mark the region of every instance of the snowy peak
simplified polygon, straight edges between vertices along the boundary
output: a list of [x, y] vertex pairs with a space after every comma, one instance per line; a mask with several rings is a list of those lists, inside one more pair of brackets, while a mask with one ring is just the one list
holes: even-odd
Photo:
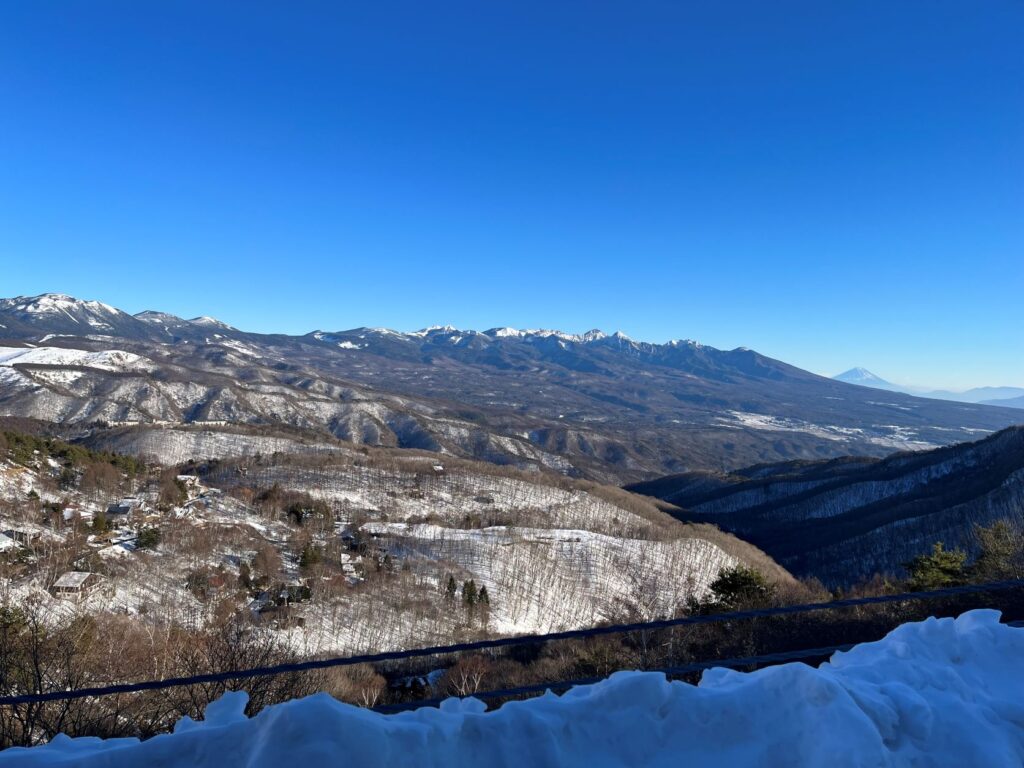
[[592, 329], [583, 333], [576, 334], [554, 329], [519, 329], [511, 327], [497, 327], [482, 331], [467, 329], [460, 329], [451, 325], [436, 325], [409, 332], [405, 332], [384, 328], [361, 328], [335, 332], [316, 331], [308, 335], [322, 341], [335, 341], [343, 338], [357, 336], [362, 339], [372, 336], [387, 337], [412, 341], [433, 340], [450, 338], [459, 340], [476, 338], [483, 342], [492, 341], [531, 341], [551, 339], [572, 344], [593, 344], [606, 341], [625, 343], [637, 343], [619, 330], [610, 336], [599, 329]]
[[855, 367], [833, 377], [834, 380], [841, 382], [880, 389], [893, 390], [897, 390], [896, 386], [869, 371], [862, 367]]
[[147, 310], [134, 315], [134, 318], [147, 322], [159, 325], [177, 325], [187, 322], [184, 319], [172, 314], [157, 311]]
[[861, 367], [855, 367], [833, 377], [836, 379], [850, 382], [857, 381], [870, 381], [883, 382], [885, 381], [865, 368]]
[[16, 315], [28, 322], [49, 320], [55, 318], [97, 328], [111, 328], [111, 320], [126, 315], [119, 310], [97, 301], [85, 301], [63, 294], [50, 293], [31, 297], [22, 296], [0, 300], [0, 309]]
[[574, 334], [552, 329], [518, 329], [507, 327], [489, 329], [483, 332], [484, 335], [497, 339], [520, 339], [527, 340], [552, 338], [571, 343], [584, 344], [598, 342], [609, 337], [599, 329], [593, 329], [581, 334]]
[[9, 299], [0, 300], [0, 305], [7, 309], [25, 313], [42, 315], [62, 313], [71, 316], [87, 313], [121, 314], [119, 310], [97, 301], [85, 301], [64, 294], [48, 293], [32, 297], [21, 296]]
[[57, 293], [48, 293], [37, 296], [20, 296], [0, 300], [0, 322], [6, 330], [4, 335], [13, 338], [30, 338], [53, 334], [121, 336], [135, 337], [148, 335], [147, 326], [127, 313], [98, 301], [88, 301]]
[[149, 310], [133, 315], [137, 319], [155, 325], [167, 328], [182, 328], [190, 325], [206, 328], [213, 328], [229, 330], [238, 330], [231, 326], [210, 316], [202, 316], [189, 319], [185, 319], [169, 313]]
[[225, 330], [238, 330], [233, 327], [215, 318], [208, 316], [201, 316], [187, 320], [188, 322], [194, 325], [210, 328], [215, 328]]

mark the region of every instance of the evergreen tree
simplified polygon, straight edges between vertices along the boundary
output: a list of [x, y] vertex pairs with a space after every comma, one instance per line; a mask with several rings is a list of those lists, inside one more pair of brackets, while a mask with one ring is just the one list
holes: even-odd
[[452, 574], [449, 574], [445, 590], [445, 600], [449, 605], [454, 604], [457, 591], [457, 584]]
[[759, 571], [743, 566], [736, 566], [722, 570], [714, 581], [709, 586], [713, 596], [714, 608], [720, 610], [732, 610], [769, 604], [775, 593], [775, 589]]
[[909, 586], [912, 591], [923, 591], [939, 589], [964, 583], [965, 573], [966, 553], [960, 550], [946, 550], [942, 541], [935, 543], [930, 554], [918, 556], [904, 566], [910, 575]]
[[478, 618], [480, 622], [485, 628], [488, 623], [490, 608], [490, 599], [487, 587], [482, 585], [479, 590], [477, 599], [479, 614]]
[[462, 589], [463, 601], [466, 606], [471, 609], [475, 606], [478, 600], [478, 594], [476, 585], [474, 580], [465, 581]]
[[159, 543], [161, 539], [161, 532], [159, 528], [153, 527], [147, 527], [140, 530], [138, 535], [136, 544], [139, 549], [151, 549], [156, 547]]

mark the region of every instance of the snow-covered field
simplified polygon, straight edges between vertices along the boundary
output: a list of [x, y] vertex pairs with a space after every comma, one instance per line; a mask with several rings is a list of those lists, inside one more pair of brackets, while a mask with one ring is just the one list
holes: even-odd
[[[859, 428], [817, 424], [801, 420], [776, 417], [770, 415], [733, 410], [728, 412], [728, 417], [718, 417], [717, 423], [728, 428], [738, 428], [743, 427], [760, 431], [795, 432], [802, 433], [829, 440], [845, 442], [851, 439], [864, 439], [872, 444], [895, 450], [925, 450], [940, 447], [934, 443], [917, 439], [915, 430], [897, 425], [879, 424], [873, 425], [869, 428]], [[899, 407], [884, 403], [875, 404]]]
[[746, 674], [718, 668], [705, 673], [699, 686], [667, 681], [657, 673], [622, 672], [601, 683], [527, 701], [509, 703], [489, 713], [478, 699], [450, 700], [440, 707], [384, 716], [341, 703], [323, 694], [270, 707], [251, 719], [244, 717], [245, 693], [229, 693], [208, 708], [205, 721], [181, 720], [173, 733], [144, 741], [58, 738], [46, 746], [0, 752], [0, 766], [71, 766], [115, 768], [144, 765], [172, 768], [267, 768], [281, 766], [473, 766], [735, 766], [800, 767], [1021, 766], [1024, 760], [1024, 630], [1001, 626], [997, 612], [979, 609], [958, 617], [903, 625], [878, 642], [861, 645], [816, 669], [796, 662]]

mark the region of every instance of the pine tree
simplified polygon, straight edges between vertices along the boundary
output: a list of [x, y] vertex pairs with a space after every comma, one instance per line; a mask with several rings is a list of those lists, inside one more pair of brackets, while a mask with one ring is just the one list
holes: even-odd
[[914, 591], [924, 591], [942, 588], [964, 583], [965, 573], [966, 553], [960, 550], [945, 550], [943, 542], [935, 542], [931, 554], [918, 556], [904, 566], [910, 574], [910, 589]]
[[723, 569], [709, 586], [714, 598], [714, 608], [727, 610], [766, 605], [770, 603], [775, 593], [775, 589], [759, 571], [743, 566], [735, 566]]
[[463, 601], [467, 607], [471, 609], [478, 602], [478, 594], [475, 581], [471, 579], [471, 580], [464, 582], [462, 590]]
[[449, 605], [454, 604], [457, 591], [457, 585], [453, 575], [449, 573], [445, 593], [445, 600]]
[[489, 622], [490, 604], [490, 598], [486, 586], [481, 586], [477, 598], [479, 613], [478, 619], [485, 628]]

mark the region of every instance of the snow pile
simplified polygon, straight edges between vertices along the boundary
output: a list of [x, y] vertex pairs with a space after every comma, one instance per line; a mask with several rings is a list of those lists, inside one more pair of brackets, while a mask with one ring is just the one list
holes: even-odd
[[709, 670], [698, 687], [667, 681], [657, 673], [623, 672], [599, 684], [523, 702], [510, 703], [488, 714], [479, 700], [449, 700], [439, 710], [429, 708], [387, 716], [340, 703], [323, 694], [271, 707], [250, 720], [242, 714], [246, 694], [230, 693], [209, 707], [204, 722], [179, 721], [174, 733], [144, 741], [57, 738], [47, 746], [0, 752], [1, 766], [243, 766], [443, 766], [518, 765], [541, 766], [856, 766], [1020, 766], [1024, 757], [1024, 632], [999, 624], [997, 611], [979, 610], [953, 618], [901, 626], [880, 642], [862, 645], [817, 669], [793, 663], [747, 674], [724, 670]]

